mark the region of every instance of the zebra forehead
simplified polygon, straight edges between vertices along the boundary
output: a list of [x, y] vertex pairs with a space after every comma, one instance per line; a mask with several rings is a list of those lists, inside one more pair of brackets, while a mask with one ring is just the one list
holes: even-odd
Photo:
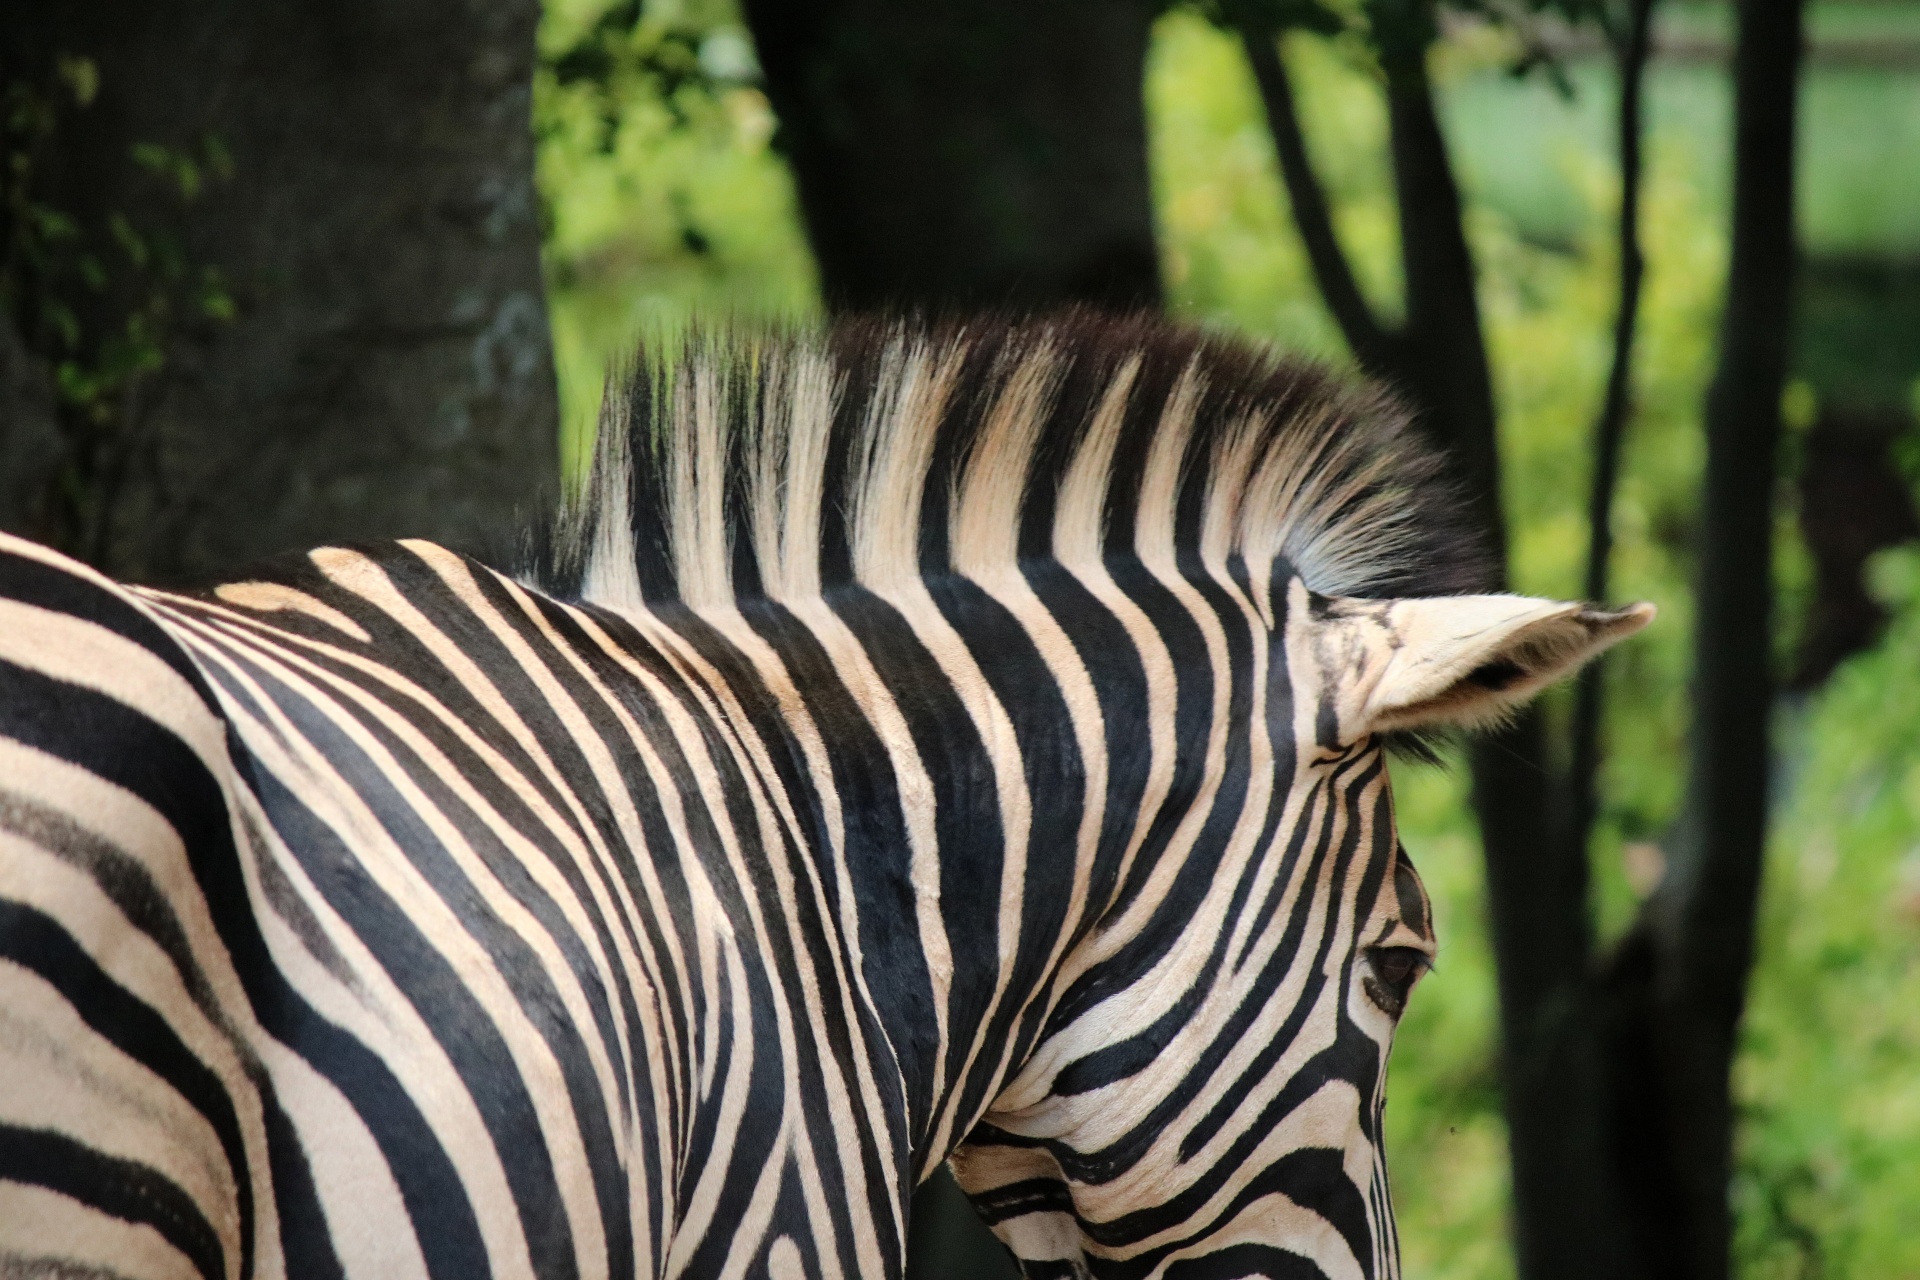
[[957, 572], [979, 579], [1042, 559], [1077, 568], [1121, 556], [1164, 566], [1241, 564], [1253, 576], [1284, 562], [1315, 592], [1348, 596], [1448, 595], [1487, 589], [1490, 565], [1436, 454], [1411, 427], [1404, 407], [1379, 390], [1245, 342], [1154, 319], [1072, 311], [1041, 317], [990, 317], [950, 322], [868, 317], [823, 327], [697, 331], [673, 349], [647, 349], [607, 388], [590, 476], [536, 547], [529, 575], [544, 589], [620, 609], [674, 600], [700, 608], [760, 597], [789, 603], [854, 583], [881, 591], [904, 580]]

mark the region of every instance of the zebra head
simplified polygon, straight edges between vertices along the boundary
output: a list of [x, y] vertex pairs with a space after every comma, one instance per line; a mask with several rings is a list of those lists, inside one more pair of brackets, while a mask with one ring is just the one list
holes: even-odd
[[1391, 1278], [1399, 1268], [1380, 1132], [1386, 1061], [1396, 1022], [1436, 947], [1427, 896], [1395, 833], [1384, 744], [1435, 726], [1490, 722], [1652, 616], [1500, 594], [1442, 466], [1390, 398], [1244, 346], [1149, 321], [1070, 317], [938, 327], [856, 321], [821, 337], [699, 341], [610, 400], [593, 499], [556, 545], [573, 557], [562, 588], [629, 613], [691, 609], [707, 634], [730, 641], [819, 749], [809, 775], [834, 791], [818, 846], [840, 858], [858, 907], [864, 986], [900, 1096], [859, 1116], [909, 1186], [943, 1159], [1030, 1276]]
[[1432, 913], [1418, 874], [1396, 834], [1384, 746], [1392, 734], [1443, 724], [1483, 724], [1651, 618], [1649, 605], [1614, 612], [1505, 594], [1381, 600], [1319, 595], [1282, 565], [1275, 576], [1272, 617], [1218, 595], [1194, 617], [1200, 627], [1240, 631], [1216, 680], [1247, 685], [1256, 741], [1237, 762], [1221, 751], [1202, 770], [1220, 783], [1210, 800], [1181, 808], [1186, 831], [1169, 839], [1162, 855], [1172, 864], [1133, 872], [1138, 892], [1123, 897], [1067, 964], [1066, 990], [1034, 1052], [951, 1159], [958, 1180], [1031, 1276], [1389, 1278], [1400, 1273], [1381, 1131], [1388, 1049], [1412, 989], [1435, 958]]

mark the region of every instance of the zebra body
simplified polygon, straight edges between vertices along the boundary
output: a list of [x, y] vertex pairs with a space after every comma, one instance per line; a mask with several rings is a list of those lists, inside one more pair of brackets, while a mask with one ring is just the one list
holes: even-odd
[[1423, 892], [1393, 833], [1382, 734], [1493, 714], [1647, 618], [1461, 591], [1476, 575], [1432, 466], [1385, 402], [1212, 340], [1144, 324], [1073, 319], [964, 329], [850, 326], [830, 335], [707, 341], [610, 398], [593, 482], [523, 581], [426, 542], [320, 550], [199, 593], [125, 588], [17, 539], [0, 543], [0, 1081], [0, 1274], [62, 1276], [898, 1276], [911, 1189], [944, 1158], [1031, 1276], [1397, 1276], [1379, 1120], [1391, 1027], [1434, 942]]

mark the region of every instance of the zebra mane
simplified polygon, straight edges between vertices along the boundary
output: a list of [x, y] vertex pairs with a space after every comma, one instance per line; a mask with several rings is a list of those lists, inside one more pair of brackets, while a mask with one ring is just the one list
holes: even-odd
[[1079, 567], [1125, 555], [1171, 564], [1242, 563], [1254, 574], [1281, 558], [1316, 592], [1361, 596], [1453, 594], [1487, 588], [1488, 564], [1436, 453], [1414, 434], [1402, 405], [1383, 393], [1240, 341], [1153, 319], [1077, 311], [1033, 319], [994, 317], [952, 323], [858, 318], [823, 329], [788, 328], [694, 333], [670, 358], [647, 350], [606, 392], [590, 475], [537, 552], [532, 577], [544, 589], [620, 610], [678, 601], [697, 608], [761, 599], [793, 603], [852, 583], [872, 588], [957, 571], [978, 580], [1038, 559]]

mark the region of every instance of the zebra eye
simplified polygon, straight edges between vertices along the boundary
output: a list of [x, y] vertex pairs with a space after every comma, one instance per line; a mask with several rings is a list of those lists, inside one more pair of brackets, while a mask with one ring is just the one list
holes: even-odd
[[1363, 976], [1362, 985], [1368, 996], [1382, 1011], [1395, 1018], [1402, 1015], [1413, 985], [1432, 962], [1425, 953], [1414, 947], [1372, 947], [1367, 954], [1368, 973]]

